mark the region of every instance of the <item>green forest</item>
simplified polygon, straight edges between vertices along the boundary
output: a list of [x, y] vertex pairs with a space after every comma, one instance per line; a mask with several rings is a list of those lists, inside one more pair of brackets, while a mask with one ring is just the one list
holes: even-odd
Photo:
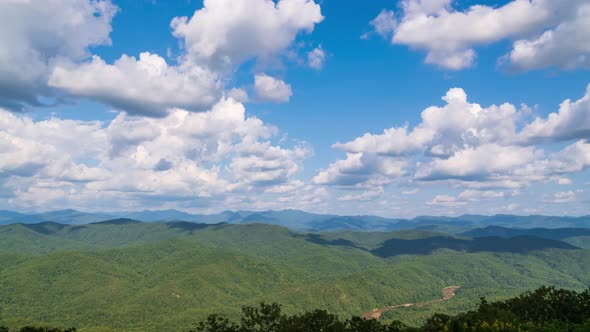
[[[212, 314], [198, 324], [191, 332], [298, 332], [302, 331], [317, 332], [435, 332], [442, 331], [465, 332], [485, 332], [502, 331], [511, 332], [532, 331], [557, 332], [561, 331], [582, 332], [590, 330], [590, 289], [580, 292], [550, 287], [541, 287], [533, 291], [526, 292], [516, 297], [502, 301], [488, 302], [483, 296], [475, 309], [454, 315], [436, 314], [429, 317], [419, 326], [412, 327], [398, 320], [389, 321], [385, 323], [374, 319], [367, 319], [357, 316], [342, 320], [338, 316], [327, 311], [318, 309], [296, 314], [284, 314], [280, 305], [276, 303], [268, 304], [262, 302], [257, 306], [244, 306], [238, 322], [231, 321], [224, 314]], [[20, 332], [76, 332], [76, 328], [61, 329], [57, 328], [27, 326], [16, 330]], [[8, 328], [0, 326], [0, 331], [9, 332]]]
[[[430, 302], [426, 305], [400, 308], [383, 312], [379, 324], [398, 321], [411, 328], [419, 328], [440, 314], [454, 316], [477, 309], [483, 296], [492, 304], [547, 285], [582, 292], [590, 285], [590, 251], [561, 240], [532, 237], [517, 237], [505, 240], [459, 236], [429, 231], [300, 233], [279, 226], [259, 224], [236, 225], [226, 224], [198, 224], [181, 222], [146, 223], [128, 219], [83, 225], [65, 225], [54, 223], [0, 225], [0, 325], [17, 331], [24, 326], [50, 326], [61, 329], [74, 327], [83, 332], [122, 331], [186, 331], [194, 329], [212, 313], [221, 314], [231, 322], [239, 322], [243, 314], [242, 307], [259, 308], [259, 303], [281, 303], [281, 315], [294, 317], [317, 307], [339, 317], [362, 317], [376, 308], [409, 303]], [[441, 289], [454, 285], [460, 286], [454, 297], [445, 301], [432, 301], [441, 298]]]

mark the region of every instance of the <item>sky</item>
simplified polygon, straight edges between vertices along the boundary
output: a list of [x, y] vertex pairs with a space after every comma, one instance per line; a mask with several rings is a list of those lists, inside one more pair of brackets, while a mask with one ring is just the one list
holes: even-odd
[[86, 211], [114, 211], [173, 209], [202, 213], [230, 210], [300, 209], [312, 212], [410, 217], [421, 215], [503, 214], [588, 215], [590, 210], [590, 0], [462, 0], [374, 0], [363, 2], [344, 0], [50, 0], [44, 1], [0, 0], [0, 208], [28, 212], [71, 208]]

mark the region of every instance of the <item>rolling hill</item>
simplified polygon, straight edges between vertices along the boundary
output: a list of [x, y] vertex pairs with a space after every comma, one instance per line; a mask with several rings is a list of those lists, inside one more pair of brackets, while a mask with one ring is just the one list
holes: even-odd
[[560, 240], [582, 248], [590, 248], [590, 229], [584, 228], [560, 228], [556, 229], [540, 228], [523, 229], [521, 228], [509, 228], [498, 226], [490, 226], [483, 228], [478, 228], [470, 230], [461, 234], [462, 236], [473, 237], [486, 237], [493, 236], [507, 238], [511, 238], [521, 236], [532, 236], [545, 239], [556, 240]]
[[[440, 296], [440, 288], [459, 284], [462, 288], [452, 300], [426, 307], [389, 312], [388, 315], [416, 324], [434, 311], [453, 313], [472, 308], [480, 296], [502, 299], [545, 284], [580, 290], [590, 285], [590, 251], [578, 249], [563, 242], [538, 238], [534, 241], [506, 247], [501, 241], [495, 246], [488, 242], [429, 231], [413, 230], [394, 232], [360, 232], [300, 233], [277, 225], [257, 224], [202, 224], [180, 221], [164, 223], [145, 223], [130, 219], [115, 219], [110, 221], [81, 225], [68, 225], [55, 223], [23, 224], [0, 226], [0, 289], [1, 325], [18, 326], [35, 323], [56, 326], [78, 326], [80, 331], [157, 331], [167, 327], [186, 331], [208, 314], [222, 312], [236, 318], [242, 305], [253, 305], [260, 301], [283, 303], [286, 312], [293, 313], [313, 308], [323, 308], [345, 316], [358, 315], [373, 308], [394, 304], [426, 301]], [[420, 253], [406, 248], [428, 248]], [[441, 236], [452, 245], [440, 245]], [[397, 251], [392, 255], [390, 250], [395, 242]], [[418, 241], [409, 247], [407, 241]]]

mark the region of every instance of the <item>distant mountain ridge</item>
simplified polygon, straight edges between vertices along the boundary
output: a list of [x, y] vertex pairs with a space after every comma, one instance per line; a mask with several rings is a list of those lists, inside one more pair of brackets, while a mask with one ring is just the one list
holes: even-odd
[[554, 240], [561, 240], [567, 238], [578, 236], [590, 236], [590, 229], [586, 228], [561, 228], [557, 229], [539, 228], [521, 229], [523, 228], [509, 228], [498, 226], [488, 226], [484, 228], [478, 228], [470, 230], [461, 234], [462, 236], [475, 237], [495, 237], [510, 238], [520, 236], [532, 236]]
[[411, 219], [387, 218], [369, 215], [347, 216], [311, 213], [298, 210], [264, 211], [226, 211], [215, 214], [193, 214], [176, 210], [154, 210], [98, 213], [84, 212], [69, 209], [30, 214], [4, 210], [0, 212], [0, 225], [20, 223], [27, 224], [46, 222], [55, 222], [63, 224], [86, 224], [118, 219], [130, 219], [147, 222], [180, 221], [209, 224], [220, 223], [242, 224], [253, 223], [260, 223], [278, 225], [300, 231], [313, 231], [317, 232], [346, 230], [361, 231], [392, 231], [406, 229], [414, 229], [436, 231], [440, 231], [453, 234], [460, 234], [475, 228], [484, 228], [490, 226], [495, 226], [507, 228], [544, 228], [548, 229], [563, 228], [590, 228], [590, 216], [571, 217], [567, 216], [550, 216], [532, 215], [528, 216], [506, 215], [464, 215], [456, 217], [432, 216], [421, 216]]
[[[528, 234], [515, 232], [516, 236], [474, 236], [469, 238], [442, 233], [420, 230], [385, 232], [357, 232], [353, 231], [318, 233], [311, 233], [291, 231], [283, 226], [255, 223], [244, 223], [238, 224], [222, 223], [212, 224], [181, 221], [155, 222], [144, 222], [127, 218], [119, 218], [104, 221], [78, 225], [70, 225], [51, 222], [44, 222], [32, 224], [13, 224], [0, 226], [0, 252], [27, 252], [46, 253], [62, 249], [87, 249], [110, 248], [156, 241], [196, 237], [206, 231], [226, 234], [228, 238], [245, 236], [251, 238], [259, 237], [259, 241], [264, 241], [265, 234], [273, 237], [282, 236], [286, 238], [303, 239], [309, 242], [326, 247], [347, 247], [362, 250], [383, 258], [401, 255], [429, 255], [438, 250], [448, 249], [459, 252], [500, 252], [523, 253], [538, 250], [552, 249], [573, 250], [582, 248], [563, 241]], [[589, 233], [590, 229], [554, 229], [556, 233], [563, 234], [564, 239], [575, 236], [584, 236]]]
[[103, 221], [117, 218], [112, 215], [104, 213], [97, 213], [83, 212], [71, 209], [67, 209], [63, 210], [58, 210], [39, 213], [29, 214], [16, 212], [14, 211], [0, 210], [0, 224], [6, 224], [23, 223], [28, 224], [46, 222], [55, 222], [63, 224], [83, 224]]
[[488, 237], [513, 238], [517, 237], [528, 236], [551, 240], [555, 240], [564, 241], [575, 246], [583, 248], [590, 248], [590, 229], [586, 228], [558, 228], [554, 229], [546, 228], [531, 228], [527, 229], [523, 228], [510, 228], [498, 226], [488, 226], [484, 228], [477, 228], [464, 232], [458, 235], [474, 238]]

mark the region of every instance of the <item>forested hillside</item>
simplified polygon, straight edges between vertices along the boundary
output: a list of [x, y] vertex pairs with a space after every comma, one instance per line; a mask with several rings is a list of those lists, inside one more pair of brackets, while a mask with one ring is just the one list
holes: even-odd
[[[492, 246], [478, 238], [455, 237], [447, 234], [419, 230], [387, 233], [298, 233], [279, 226], [256, 224], [237, 225], [223, 224], [206, 225], [182, 222], [158, 223], [141, 223], [127, 218], [86, 225], [68, 225], [49, 223], [27, 225], [15, 224], [0, 227], [0, 292], [1, 324], [13, 327], [34, 324], [62, 327], [75, 326], [81, 331], [136, 331], [187, 330], [211, 313], [223, 313], [233, 319], [239, 317], [242, 306], [276, 302], [282, 304], [283, 313], [294, 314], [314, 308], [323, 308], [342, 317], [359, 316], [376, 308], [406, 303], [415, 303], [440, 298], [441, 288], [453, 285], [461, 286], [453, 299], [419, 307], [402, 308], [384, 313], [383, 321], [395, 319], [411, 325], [418, 325], [435, 312], [453, 314], [474, 308], [482, 295], [491, 300], [503, 299], [547, 284], [581, 291], [590, 284], [590, 252], [556, 240], [515, 241], [515, 247]], [[421, 246], [406, 246], [413, 241], [420, 241]], [[392, 246], [407, 249], [391, 251]]]

